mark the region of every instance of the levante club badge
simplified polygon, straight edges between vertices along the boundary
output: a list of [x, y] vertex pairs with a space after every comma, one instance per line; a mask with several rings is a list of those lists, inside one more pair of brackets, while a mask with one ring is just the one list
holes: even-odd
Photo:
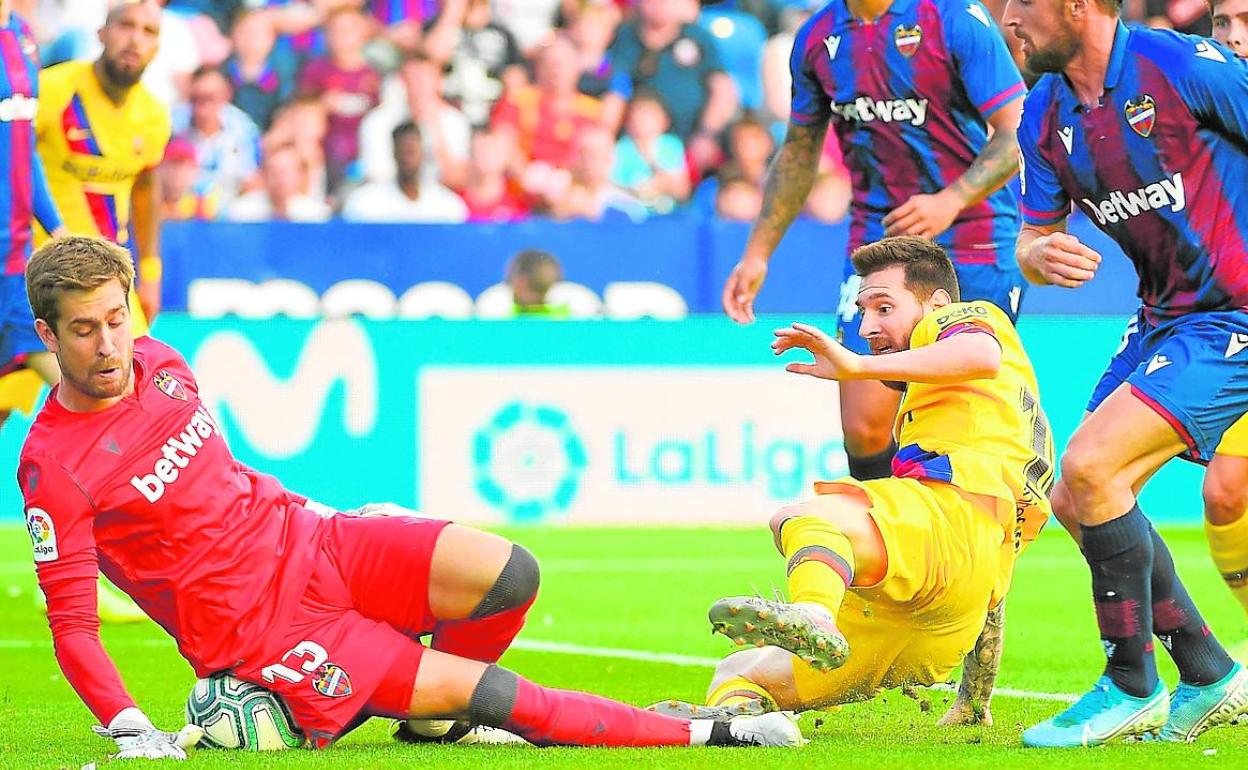
[[347, 696], [353, 693], [349, 676], [345, 670], [333, 663], [325, 663], [317, 669], [313, 676], [312, 685], [317, 692], [325, 696], [333, 698]]
[[1124, 114], [1129, 125], [1141, 137], [1148, 138], [1155, 125], [1156, 111], [1156, 105], [1154, 99], [1149, 94], [1145, 94], [1133, 101], [1127, 101], [1124, 106]]
[[178, 380], [165, 370], [162, 369], [156, 372], [153, 378], [154, 383], [159, 390], [167, 396], [179, 400], [186, 401], [187, 397], [186, 392], [182, 384]]
[[907, 58], [912, 57], [919, 47], [922, 40], [922, 28], [917, 24], [911, 27], [900, 25], [895, 29], [894, 38], [896, 46], [900, 53]]

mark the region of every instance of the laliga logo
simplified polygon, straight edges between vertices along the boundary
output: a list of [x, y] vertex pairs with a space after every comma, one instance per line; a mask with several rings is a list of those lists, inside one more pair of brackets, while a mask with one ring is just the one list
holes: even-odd
[[26, 512], [26, 525], [32, 541], [34, 562], [46, 562], [56, 560], [59, 556], [55, 531], [53, 523], [47, 512], [37, 507], [31, 507]]
[[487, 424], [476, 432], [473, 442], [473, 461], [476, 490], [482, 499], [517, 522], [536, 522], [550, 512], [567, 510], [577, 494], [581, 477], [587, 465], [586, 450], [565, 413], [553, 407], [516, 402], [505, 404]]

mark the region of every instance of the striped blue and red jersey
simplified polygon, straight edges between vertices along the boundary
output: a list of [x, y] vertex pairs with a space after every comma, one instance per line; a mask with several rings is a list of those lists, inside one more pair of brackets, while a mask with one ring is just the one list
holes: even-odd
[[438, 15], [441, 4], [439, 0], [370, 0], [370, 6], [373, 16], [383, 24], [388, 25], [411, 20], [422, 23], [430, 21]]
[[1130, 28], [1119, 22], [1110, 56], [1103, 95], [1097, 106], [1083, 106], [1062, 74], [1043, 75], [1027, 98], [1020, 133], [1024, 221], [1039, 226], [1058, 224], [1070, 213], [1072, 202], [1118, 243], [1134, 264], [1139, 277], [1138, 291], [1147, 319], [1154, 322], [1198, 312], [1248, 309], [1248, 64], [1214, 41], [1165, 30]]
[[[793, 79], [791, 123], [808, 126], [830, 120], [840, 142], [852, 180], [850, 248], [884, 237], [883, 216], [916, 194], [935, 194], [955, 182], [971, 165], [988, 142], [988, 118], [1026, 93], [1023, 82], [994, 20], [979, 0], [897, 0], [874, 22], [861, 21], [850, 12], [844, 0], [836, 0], [812, 16], [798, 32], [790, 63]], [[1007, 187], [960, 212], [952, 226], [936, 239], [958, 263], [1013, 263], [1013, 247], [1019, 224], [1017, 199]]]
[[47, 231], [60, 227], [61, 222], [50, 195], [41, 163], [35, 149], [34, 121], [37, 115], [38, 93], [38, 54], [34, 37], [28, 25], [15, 14], [11, 14], [7, 24], [0, 25], [0, 59], [4, 63], [0, 75], [0, 212], [4, 212], [6, 221], [0, 228], [0, 258], [3, 262], [3, 275], [18, 275], [23, 273], [30, 253], [32, 240], [31, 218], [35, 216]]

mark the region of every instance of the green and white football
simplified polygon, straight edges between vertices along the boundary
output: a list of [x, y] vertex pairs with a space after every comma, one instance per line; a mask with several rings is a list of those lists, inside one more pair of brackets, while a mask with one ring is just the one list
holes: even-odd
[[202, 728], [205, 736], [200, 741], [200, 747], [266, 751], [296, 748], [302, 745], [305, 739], [284, 702], [274, 692], [227, 674], [219, 674], [208, 678], [197, 680], [188, 698], [186, 709], [187, 722]]

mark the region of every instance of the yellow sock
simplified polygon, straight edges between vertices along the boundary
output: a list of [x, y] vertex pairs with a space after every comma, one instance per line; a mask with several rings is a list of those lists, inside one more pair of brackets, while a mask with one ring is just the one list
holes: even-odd
[[707, 705], [716, 706], [726, 706], [733, 705], [751, 700], [761, 700], [768, 710], [776, 710], [777, 706], [775, 700], [765, 688], [739, 676], [734, 676], [725, 681], [711, 691], [707, 697]]
[[788, 562], [788, 575], [789, 601], [795, 603], [813, 603], [824, 607], [834, 616], [838, 613], [846, 591], [853, 579], [854, 557], [850, 540], [829, 522], [818, 516], [797, 516], [784, 522], [781, 531], [781, 548]]
[[1213, 562], [1234, 595], [1248, 613], [1248, 515], [1244, 515], [1231, 524], [1221, 526], [1212, 524], [1206, 520], [1205, 527]]

